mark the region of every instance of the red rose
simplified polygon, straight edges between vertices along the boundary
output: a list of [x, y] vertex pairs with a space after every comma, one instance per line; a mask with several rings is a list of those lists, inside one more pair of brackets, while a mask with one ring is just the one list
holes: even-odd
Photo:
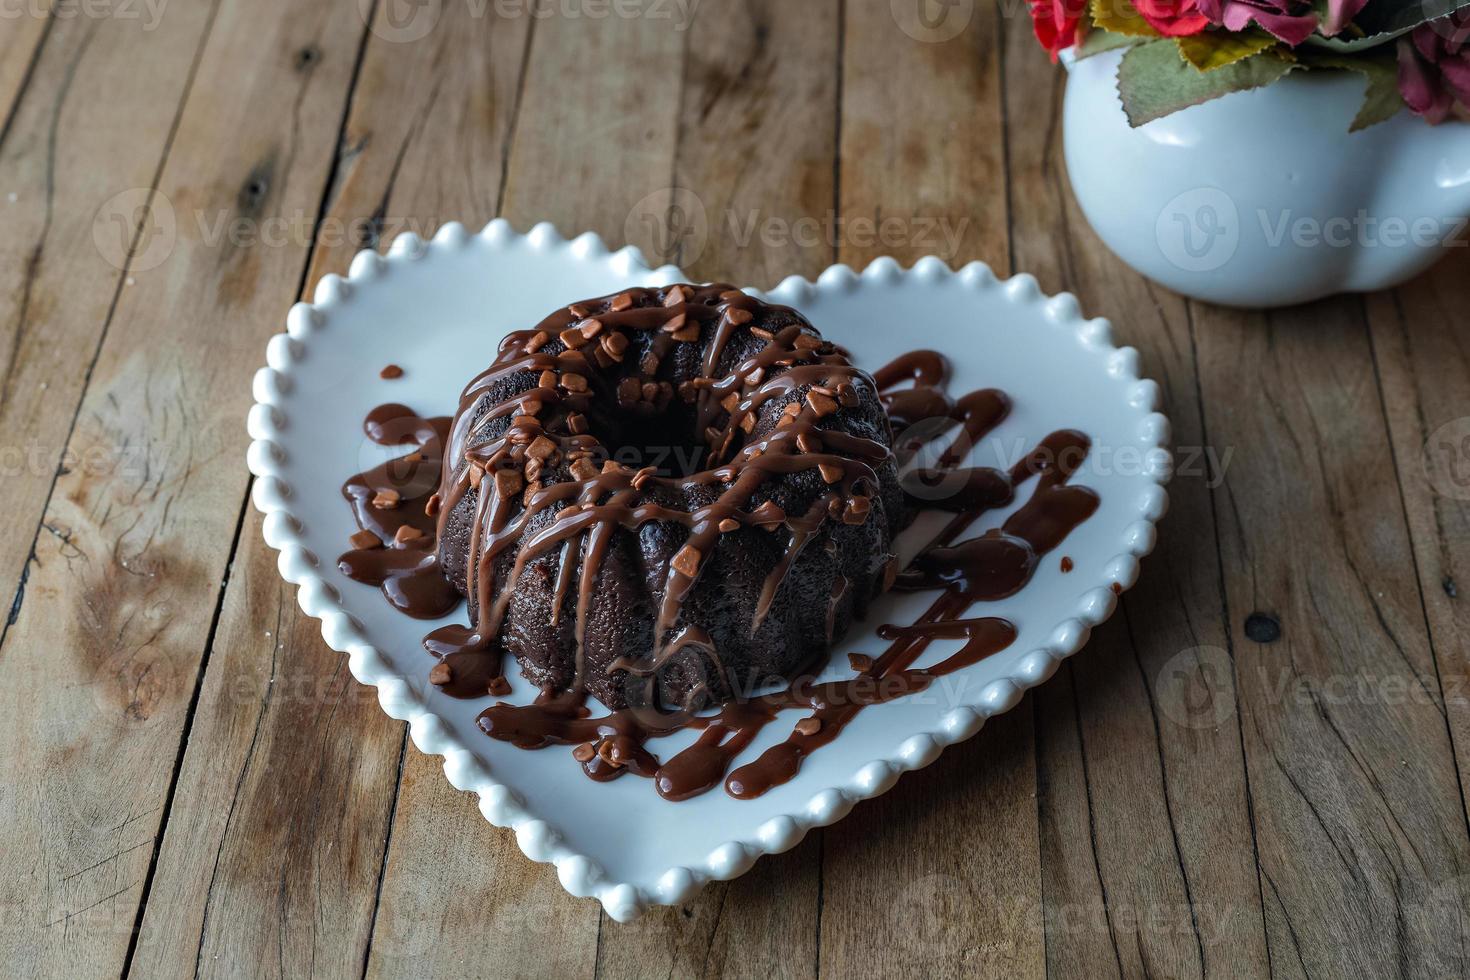
[[1054, 63], [1061, 51], [1077, 43], [1078, 29], [1087, 7], [1087, 0], [1028, 0], [1033, 20], [1034, 32], [1039, 42], [1049, 51]]
[[1149, 25], [1166, 37], [1177, 37], [1195, 35], [1206, 29], [1210, 22], [1198, 9], [1196, 0], [1133, 0], [1133, 6]]

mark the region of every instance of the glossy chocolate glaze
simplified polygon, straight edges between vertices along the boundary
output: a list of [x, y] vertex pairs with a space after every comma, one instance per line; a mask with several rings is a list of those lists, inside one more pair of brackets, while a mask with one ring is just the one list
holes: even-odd
[[[908, 462], [926, 445], [952, 435], [932, 467], [912, 467], [905, 478], [914, 507], [953, 514], [940, 534], [892, 584], [900, 590], [939, 592], [927, 610], [911, 625], [882, 625], [877, 632], [890, 646], [848, 679], [818, 683], [811, 676], [800, 676], [780, 691], [728, 703], [712, 713], [632, 707], [594, 716], [584, 690], [546, 691], [532, 705], [495, 704], [482, 711], [478, 724], [489, 736], [528, 749], [567, 744], [589, 777], [605, 781], [629, 772], [652, 779], [661, 797], [684, 800], [722, 783], [733, 798], [752, 799], [795, 777], [805, 756], [834, 740], [863, 709], [924, 690], [938, 677], [962, 669], [1008, 647], [1017, 635], [1013, 625], [1000, 618], [968, 615], [975, 605], [1013, 595], [1028, 584], [1040, 560], [1099, 506], [1095, 492], [1069, 483], [1091, 447], [1087, 436], [1071, 429], [1052, 433], [1008, 471], [958, 466], [975, 443], [1007, 417], [1010, 400], [991, 388], [952, 399], [944, 392], [947, 364], [937, 352], [917, 351], [896, 360], [874, 375], [899, 438], [894, 449]], [[528, 508], [552, 495], [576, 494], [579, 505], [529, 546], [551, 548], [585, 533], [584, 555], [598, 559], [598, 528], [678, 516], [636, 500], [631, 475], [608, 469], [581, 484], [560, 484], [528, 491]], [[752, 481], [819, 462], [797, 446], [795, 437], [811, 429], [792, 426], [738, 450], [720, 478], [732, 488], [714, 507], [687, 516], [693, 542], [717, 534], [721, 521], [759, 519], [741, 509]], [[486, 656], [486, 624], [495, 622], [496, 596], [481, 594], [481, 625], [438, 630], [425, 643], [452, 668], [443, 689], [459, 696], [479, 696], [500, 680], [500, 658]], [[374, 511], [369, 491], [384, 482], [376, 470], [350, 480], [345, 490], [363, 527], [391, 532], [395, 513]], [[614, 666], [651, 679], [661, 660], [686, 646], [709, 647], [709, 638], [696, 628], [673, 631], [652, 658], [627, 658]], [[493, 473], [508, 444], [471, 454], [443, 473], [437, 501], [464, 491], [474, 466]], [[787, 710], [806, 713], [785, 739], [733, 771], [729, 768], [766, 726]], [[480, 515], [492, 546], [514, 532], [508, 506], [493, 493], [483, 493]], [[852, 441], [843, 445], [841, 492], [851, 495], [863, 477], [864, 460], [885, 447], [863, 447]], [[964, 540], [962, 536], [987, 511], [1010, 504], [1018, 489], [1035, 481], [1028, 500], [998, 528]], [[648, 751], [648, 741], [685, 729], [701, 732], [693, 744], [663, 761]], [[356, 577], [381, 576], [390, 601], [400, 602], [388, 588], [393, 562], [370, 551], [348, 571]], [[416, 442], [431, 431], [442, 439], [441, 420], [416, 421], [400, 406], [384, 406], [376, 415], [414, 429]], [[512, 335], [488, 375], [539, 355], [524, 350], [528, 338]], [[913, 667], [933, 640], [963, 641], [959, 650], [930, 667]], [[807, 525], [827, 514], [781, 516], [795, 543]], [[772, 338], [771, 362], [795, 351], [793, 335]], [[671, 607], [659, 610], [660, 626], [676, 621], [678, 588], [669, 589]], [[404, 577], [429, 576], [429, 570], [416, 567]], [[756, 407], [748, 393], [741, 402], [743, 412]], [[450, 446], [462, 444], [465, 435], [450, 434]], [[720, 439], [716, 455], [737, 441]]]
[[[472, 500], [462, 591], [469, 597], [472, 628], [440, 630], [428, 642], [459, 674], [477, 652], [501, 660], [500, 644], [518, 587], [540, 558], [556, 557], [553, 618], [567, 605], [574, 651], [570, 688], [574, 696], [587, 686], [606, 702], [606, 687], [589, 669], [586, 651], [595, 584], [622, 531], [636, 533], [650, 523], [687, 528], [681, 548], [656, 565], [651, 649], [618, 658], [621, 695], [648, 679], [648, 693], [625, 700], [655, 703], [654, 674], [690, 645], [685, 606], [725, 536], [755, 529], [785, 537], [781, 555], [760, 583], [747, 636], [759, 631], [802, 551], [835, 524], [863, 525], [873, 513], [883, 466], [893, 473], [894, 453], [886, 441], [852, 434], [834, 423], [865, 400], [885, 431], [875, 383], [793, 311], [768, 305], [728, 286], [679, 285], [657, 290], [637, 289], [563, 308], [533, 329], [509, 334], [492, 366], [465, 387], [451, 432], [440, 497], [439, 538]], [[666, 475], [599, 459], [618, 429], [661, 414], [678, 418], [690, 445], [701, 449], [702, 466], [687, 475]], [[824, 492], [790, 514], [768, 500], [772, 485], [819, 472]], [[715, 642], [695, 644], [706, 662], [728, 677]], [[864, 601], [874, 592], [882, 572], [880, 559], [858, 584]], [[834, 589], [827, 638], [847, 625], [835, 616], [847, 589]], [[682, 380], [668, 381], [657, 369], [682, 357], [686, 365]], [[515, 378], [538, 378], [537, 386], [517, 392]], [[821, 652], [819, 636], [802, 662]], [[764, 339], [752, 347], [745, 343], [751, 333]], [[690, 352], [700, 361], [691, 375]]]

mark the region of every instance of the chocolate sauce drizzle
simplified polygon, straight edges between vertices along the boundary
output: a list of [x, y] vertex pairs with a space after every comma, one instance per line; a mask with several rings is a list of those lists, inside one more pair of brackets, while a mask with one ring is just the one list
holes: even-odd
[[[470, 588], [477, 591], [478, 623], [435, 630], [424, 644], [442, 660], [430, 678], [454, 697], [507, 693], [499, 656], [487, 655], [514, 580], [530, 556], [572, 545], [594, 569], [615, 529], [654, 520], [686, 523], [690, 541], [671, 564], [652, 657], [624, 658], [614, 666], [645, 677], [688, 646], [718, 658], [712, 642], [697, 626], [674, 630], [680, 600], [698, 576], [700, 562], [724, 527], [775, 521], [788, 531], [792, 556], [824, 520], [851, 512], [878, 481], [870, 467], [888, 456], [888, 447], [815, 427], [827, 405], [808, 401], [789, 424], [752, 423], [764, 401], [803, 385], [820, 384], [836, 407], [848, 397], [843, 381], [861, 374], [830, 346], [816, 347], [797, 326], [775, 333], [764, 350], [721, 379], [712, 378], [719, 351], [742, 319], [743, 294], [720, 291], [716, 305], [700, 292], [662, 308], [635, 305], [600, 313], [592, 330], [571, 309], [567, 329], [586, 333], [588, 343], [605, 329], [659, 330], [672, 346], [690, 318], [715, 323], [716, 338], [706, 357], [706, 383], [690, 391], [716, 465], [684, 479], [729, 486], [714, 505], [687, 513], [640, 501], [640, 489], [658, 476], [610, 465], [574, 481], [537, 485], [548, 460], [592, 448], [568, 419], [587, 410], [590, 392], [561, 378], [592, 370], [581, 347], [545, 354], [546, 332], [510, 334], [491, 368], [467, 387], [452, 432], [395, 404], [374, 410], [365, 428], [376, 442], [419, 446], [410, 456], [350, 479], [344, 489], [361, 526], [389, 545], [344, 554], [341, 568], [353, 578], [379, 584], [394, 606], [416, 615], [444, 615], [458, 595], [437, 566], [434, 549], [445, 515], [470, 486], [479, 489]], [[1007, 648], [1016, 638], [1016, 627], [1001, 618], [968, 615], [975, 605], [1012, 596], [1030, 581], [1040, 560], [1097, 510], [1097, 494], [1068, 482], [1089, 453], [1090, 439], [1074, 429], [1053, 432], [1009, 470], [959, 466], [974, 445], [1007, 417], [1011, 402], [991, 388], [952, 399], [945, 392], [947, 361], [934, 351], [914, 351], [873, 375], [895, 431], [907, 434], [893, 450], [910, 465], [923, 447], [952, 436], [932, 467], [907, 466], [903, 485], [914, 507], [953, 514], [939, 535], [891, 583], [895, 589], [939, 593], [914, 624], [878, 628], [888, 647], [849, 678], [821, 683], [801, 675], [782, 690], [728, 703], [708, 715], [647, 706], [593, 715], [580, 680], [565, 692], [545, 691], [530, 705], [495, 703], [480, 714], [479, 725], [489, 736], [528, 749], [567, 744], [588, 776], [601, 782], [630, 773], [651, 778], [661, 797], [684, 800], [720, 784], [735, 798], [752, 799], [795, 777], [805, 756], [834, 740], [863, 709], [925, 690], [933, 681]], [[778, 516], [745, 509], [758, 485], [774, 475], [826, 465], [834, 491], [811, 514]], [[526, 369], [543, 372], [543, 385], [506, 404], [516, 415], [503, 438], [472, 445], [468, 436], [488, 418], [465, 411], [496, 380]], [[806, 712], [787, 737], [731, 772], [731, 767], [765, 727], [787, 710]], [[996, 529], [961, 538], [984, 513], [1013, 503], [1018, 488], [1035, 481], [1030, 497]], [[700, 731], [693, 744], [662, 761], [649, 751], [647, 742], [686, 729]], [[510, 580], [494, 590], [490, 562], [516, 541], [521, 545]], [[531, 513], [571, 499], [553, 524], [528, 538], [520, 537]], [[913, 666], [933, 640], [963, 641], [959, 650], [930, 667]], [[582, 570], [576, 607], [579, 637], [595, 576]], [[763, 608], [791, 566], [788, 557], [766, 582]], [[382, 510], [372, 502], [385, 487], [399, 490], [399, 506]], [[452, 461], [431, 491], [443, 459]]]
[[[576, 655], [571, 701], [581, 701], [586, 675], [584, 648], [587, 618], [598, 574], [619, 529], [634, 531], [652, 520], [687, 526], [688, 538], [666, 567], [648, 657], [624, 665], [634, 677], [651, 677], [680, 650], [697, 643], [719, 663], [712, 643], [677, 628], [680, 612], [721, 536], [752, 526], [787, 534], [784, 557], [765, 578], [750, 629], [758, 630], [798, 555], [830, 519], [862, 524], [872, 511], [879, 466], [893, 458], [889, 446], [830, 427], [823, 420], [859, 403], [858, 387], [874, 384], [833, 345], [804, 330], [804, 320], [764, 333], [765, 345], [729, 368], [720, 367], [734, 337], [776, 310], [731, 287], [718, 285], [635, 290], [565, 308], [532, 329], [507, 335], [493, 364], [465, 388], [448, 440], [450, 465], [442, 476], [438, 533], [468, 493], [476, 492], [463, 592], [471, 597], [472, 626], [440, 629], [425, 642], [458, 676], [469, 670], [473, 681], [454, 680], [444, 689], [479, 696], [485, 667], [472, 662], [483, 653], [502, 660], [494, 646], [518, 581], [533, 560], [556, 549], [562, 550], [553, 609], [559, 611], [576, 578], [574, 635]], [[693, 427], [708, 455], [700, 472], [674, 478], [596, 458], [605, 448], [590, 427], [600, 399], [616, 398], [618, 411], [635, 417], [664, 413], [676, 396], [692, 409]], [[756, 505], [757, 494], [773, 479], [814, 469], [831, 489], [803, 513], [786, 514], [772, 502]], [[700, 374], [676, 387], [655, 372], [682, 345], [697, 345]], [[518, 376], [537, 376], [538, 386], [476, 412], [483, 401]], [[657, 500], [687, 499], [696, 489], [719, 490], [714, 503], [686, 510]], [[510, 416], [509, 425], [496, 438], [484, 438], [492, 423]], [[555, 510], [554, 522], [531, 532], [537, 516]], [[496, 574], [501, 558], [515, 549], [510, 571]], [[636, 348], [638, 364], [622, 365]]]

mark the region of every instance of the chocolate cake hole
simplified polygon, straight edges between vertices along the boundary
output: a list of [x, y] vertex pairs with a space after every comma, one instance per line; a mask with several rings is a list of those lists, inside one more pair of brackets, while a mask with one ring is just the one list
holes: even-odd
[[[634, 469], [654, 467], [658, 476], [669, 478], [687, 477], [711, 468], [712, 450], [705, 440], [695, 436], [696, 418], [692, 407], [676, 401], [663, 411], [649, 414], [634, 410], [614, 410], [597, 413], [590, 417], [591, 431], [605, 449], [608, 459]], [[740, 448], [739, 443], [733, 443], [725, 458]]]

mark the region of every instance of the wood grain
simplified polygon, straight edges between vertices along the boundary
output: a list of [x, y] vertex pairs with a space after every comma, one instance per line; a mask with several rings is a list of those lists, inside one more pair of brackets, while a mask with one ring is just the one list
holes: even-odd
[[[933, 35], [911, 22], [919, 3], [845, 4], [841, 129], [840, 212], [845, 223], [839, 240], [841, 260], [859, 269], [878, 256], [890, 255], [906, 266], [924, 255], [936, 254], [955, 266], [979, 258], [1003, 273], [1009, 269], [1008, 227], [1003, 132], [1003, 101], [999, 54], [1000, 16], [988, 5], [949, 4], [938, 23], [949, 26]], [[962, 24], [965, 28], [946, 40], [929, 40], [945, 37]]]
[[531, 863], [520, 850], [512, 833], [490, 825], [474, 806], [474, 798], [450, 788], [438, 763], [410, 749], [405, 765], [400, 798], [367, 977], [590, 977], [594, 972], [599, 923], [596, 906], [565, 894], [550, 867]]
[[[1045, 973], [1031, 704], [1029, 699], [1012, 712], [990, 722], [975, 740], [949, 749], [929, 770], [904, 777], [896, 791], [862, 805], [824, 833], [821, 972], [839, 975], [919, 976], [969, 974], [1040, 976]], [[1001, 23], [996, 9], [979, 4], [965, 29], [947, 40], [916, 39], [905, 32], [888, 4], [849, 4], [846, 8], [842, 117], [841, 213], [850, 222], [864, 217], [880, 230], [876, 239], [866, 240], [859, 225], [849, 223], [840, 258], [858, 268], [885, 252], [906, 263], [934, 252], [956, 264], [982, 258], [1003, 273], [1009, 268], [1003, 145], [994, 135], [1002, 131], [1003, 98], [997, 42]]]
[[[324, 647], [315, 621], [299, 616], [291, 590], [282, 587], [273, 554], [260, 539], [260, 519], [248, 516], [169, 825], [187, 829], [166, 836], [133, 971], [139, 977], [186, 971], [240, 948], [276, 948], [284, 952], [272, 968], [286, 974], [314, 969], [359, 976], [367, 960], [370, 934], [377, 939], [376, 956], [402, 967], [403, 945], [437, 933], [437, 923], [425, 927], [416, 914], [418, 892], [395, 897], [380, 925], [374, 918], [405, 743], [404, 726], [383, 716], [374, 693], [351, 680], [342, 657]], [[422, 44], [399, 43], [381, 18], [362, 60], [326, 206], [317, 228], [305, 295], [326, 272], [345, 273], [351, 255], [409, 230], [428, 237], [446, 219], [484, 220], [496, 199], [529, 21], [471, 17], [453, 6]], [[467, 852], [493, 867], [496, 840]], [[285, 864], [262, 863], [256, 856], [285, 850], [293, 859]], [[464, 169], [440, 166], [450, 158], [469, 161]], [[445, 785], [452, 809], [462, 799]], [[462, 906], [437, 911], [462, 915]]]
[[1159, 545], [1113, 620], [1096, 632], [1087, 649], [1067, 663], [1054, 681], [1036, 692], [1043, 878], [1048, 919], [1048, 961], [1051, 973], [1236, 977], [1265, 975], [1269, 970], [1227, 634], [1221, 615], [1222, 590], [1210, 498], [1222, 456], [1204, 440], [1186, 303], [1146, 282], [1106, 251], [1077, 210], [1060, 156], [1063, 75], [1033, 53], [1029, 23], [1015, 19], [1006, 38], [1007, 136], [1012, 234], [1017, 266], [1038, 276], [1046, 289], [1075, 289], [1087, 310], [1107, 311], [1114, 319], [1116, 341], [1139, 348], [1143, 375], [1158, 380], [1173, 427], [1178, 471], [1170, 486], [1171, 510], [1160, 529]]
[[673, 171], [685, 43], [677, 19], [614, 16], [605, 20], [553, 16], [537, 20], [516, 134], [509, 160], [503, 214], [518, 230], [542, 220], [552, 221], [566, 235], [595, 230], [608, 243], [637, 245], [650, 255], [659, 251], [652, 229], [640, 219], [649, 196], [667, 193]]
[[130, 971], [137, 978], [237, 975], [288, 977], [303, 975], [361, 977], [404, 742], [403, 726], [384, 716], [373, 691], [354, 682], [344, 659], [322, 643], [319, 622], [300, 613], [293, 589], [275, 574], [275, 555], [261, 539], [261, 517], [252, 511], [247, 520], [194, 716]]
[[[1467, 268], [1467, 254], [1461, 243], [1438, 268], [1405, 288], [1366, 298], [1366, 309], [1381, 395], [1411, 539], [1442, 699], [1456, 757], [1462, 805], [1470, 778], [1470, 650], [1464, 639], [1470, 632], [1470, 610], [1463, 591], [1470, 583], [1470, 429], [1470, 350], [1463, 330], [1455, 329]], [[1470, 907], [1470, 880], [1450, 874], [1448, 869], [1429, 869], [1432, 901], [1446, 906]], [[1450, 937], [1439, 947], [1446, 973], [1470, 973], [1470, 943], [1462, 933], [1458, 949]]]
[[[0, 823], [7, 845], [0, 854], [0, 899], [7, 910], [4, 944], [8, 976], [118, 974], [128, 949], [206, 646], [245, 494], [243, 414], [262, 345], [279, 324], [283, 300], [299, 288], [307, 252], [305, 244], [211, 242], [197, 216], [317, 215], [364, 26], [351, 7], [253, 1], [222, 3], [160, 180], [155, 216], [165, 201], [179, 220], [167, 255], [123, 293], [97, 359], [68, 449], [79, 458], [120, 456], [133, 462], [104, 476], [75, 470], [58, 476], [24, 601], [0, 651], [0, 752], [12, 785]], [[296, 66], [296, 54], [309, 46], [320, 55], [305, 71]], [[247, 30], [257, 43], [236, 43]]]
[[1456, 309], [1467, 269], [1467, 252], [1458, 249], [1435, 271], [1398, 291], [1368, 297], [1366, 308], [1384, 408], [1418, 568], [1418, 582], [1426, 609], [1440, 683], [1457, 752], [1463, 789], [1470, 771], [1470, 653], [1463, 639], [1470, 634], [1470, 608], [1462, 591], [1470, 588], [1470, 455], [1463, 437], [1470, 431], [1470, 344], [1462, 331], [1443, 327], [1456, 321]]
[[37, 6], [34, 10], [0, 20], [0, 139], [2, 139], [21, 92], [25, 88], [52, 23], [49, 8]]
[[822, 903], [821, 873], [822, 833], [818, 830], [787, 853], [760, 858], [750, 872], [731, 882], [711, 882], [694, 900], [677, 907], [654, 907], [633, 923], [619, 924], [604, 914], [598, 940], [597, 977], [726, 977], [813, 978], [817, 976], [818, 913]]
[[656, 258], [678, 264], [696, 280], [719, 279], [770, 288], [791, 274], [814, 278], [835, 258], [836, 180], [841, 4], [836, 0], [811, 0], [798, 4], [773, 0], [742, 0], [700, 7], [688, 36], [675, 171], [675, 187], [694, 195], [705, 217], [707, 235], [685, 237], [676, 253], [661, 250]]
[[[149, 32], [142, 21], [70, 16], [56, 21], [0, 143], [0, 207], [6, 233], [0, 240], [0, 430], [7, 434], [0, 449], [0, 490], [10, 502], [10, 519], [0, 523], [0, 588], [22, 602], [21, 586], [46, 501], [60, 467], [101, 479], [130, 460], [107, 451], [63, 458], [86, 378], [125, 277], [144, 206], [157, 177], [213, 9], [210, 2], [180, 3]], [[16, 60], [23, 60], [18, 31], [39, 21], [24, 15], [0, 21]], [[12, 67], [0, 42], [0, 74]], [[4, 105], [4, 78], [0, 78], [0, 105]]]
[[[1251, 315], [1197, 306], [1193, 322], [1209, 439], [1237, 451], [1215, 500], [1272, 967], [1280, 975], [1437, 975], [1465, 946], [1463, 909], [1433, 896], [1434, 883], [1470, 872], [1470, 841], [1432, 655], [1360, 299], [1345, 297], [1291, 310]], [[1281, 627], [1274, 641], [1266, 618]]]

